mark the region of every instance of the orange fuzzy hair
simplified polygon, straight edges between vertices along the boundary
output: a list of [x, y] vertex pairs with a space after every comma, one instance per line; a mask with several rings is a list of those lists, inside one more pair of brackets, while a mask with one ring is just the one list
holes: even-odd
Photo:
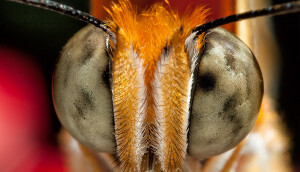
[[[115, 49], [112, 61], [112, 83], [116, 138], [118, 153], [121, 163], [121, 167], [129, 171], [139, 170], [143, 163], [144, 156], [149, 150], [154, 152], [156, 156], [160, 157], [161, 168], [165, 171], [181, 168], [186, 152], [186, 145], [188, 109], [184, 104], [176, 100], [184, 100], [188, 99], [188, 85], [191, 75], [190, 62], [185, 49], [185, 42], [187, 37], [191, 34], [194, 27], [205, 22], [207, 11], [203, 8], [198, 8], [192, 12], [187, 11], [181, 18], [176, 12], [166, 8], [161, 4], [155, 4], [150, 8], [138, 14], [136, 9], [132, 6], [128, 0], [120, 0], [118, 4], [113, 4], [111, 9], [106, 9], [111, 18], [107, 22], [110, 29], [116, 36], [116, 45], [111, 44]], [[159, 78], [154, 78], [157, 73], [157, 66], [164, 50], [167, 46], [172, 46], [173, 50], [169, 57], [171, 64], [166, 67], [165, 72], [169, 74], [167, 77], [163, 76]], [[160, 100], [169, 105], [168, 110], [163, 109], [159, 114], [157, 108], [161, 102], [157, 102], [157, 89], [154, 85], [155, 80], [160, 83], [164, 83], [168, 79], [172, 81], [163, 85], [176, 85], [181, 82], [180, 86], [170, 88], [161, 86], [161, 91], [164, 96], [171, 99], [171, 103], [163, 98]], [[201, 51], [204, 43], [204, 33], [198, 37], [196, 46], [193, 51]], [[159, 148], [159, 142], [163, 141], [169, 148], [164, 151], [156, 152]], [[176, 130], [173, 126], [175, 120], [177, 124], [182, 126], [180, 132], [176, 132]], [[172, 144], [172, 138], [177, 138], [178, 144]], [[173, 88], [173, 92], [178, 90], [178, 94], [168, 95]], [[162, 131], [166, 131], [162, 140], [157, 139], [162, 137]], [[173, 112], [179, 109], [179, 113], [175, 115]], [[169, 5], [168, 1], [164, 0], [166, 4]], [[159, 125], [164, 122], [164, 127]], [[174, 129], [174, 131], [169, 130], [168, 128]]]
[[[120, 0], [118, 4], [113, 4], [110, 9], [105, 8], [110, 16], [110, 20], [107, 21], [108, 25], [114, 33], [121, 34], [127, 43], [127, 41], [131, 42], [138, 52], [143, 52], [145, 55], [140, 56], [144, 59], [144, 65], [148, 65], [153, 72], [156, 63], [160, 56], [162, 48], [165, 47], [168, 42], [172, 37], [174, 33], [182, 27], [183, 31], [183, 37], [188, 37], [192, 31], [194, 27], [205, 23], [208, 10], [203, 7], [196, 8], [193, 12], [186, 11], [182, 18], [179, 16], [177, 11], [168, 10], [160, 3], [155, 4], [147, 10], [140, 13], [142, 14], [137, 14], [136, 10], [131, 4], [128, 0]], [[204, 41], [204, 33], [198, 37], [198, 49], [202, 48]], [[165, 3], [170, 7], [169, 2], [165, 0]]]

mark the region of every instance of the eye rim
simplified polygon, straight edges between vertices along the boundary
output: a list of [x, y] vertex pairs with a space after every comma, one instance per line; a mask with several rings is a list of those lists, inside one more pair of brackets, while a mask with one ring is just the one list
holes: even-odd
[[[207, 46], [207, 36], [209, 39], [210, 34], [216, 30], [216, 29], [220, 29], [231, 34], [232, 36], [240, 42], [244, 44], [246, 48], [251, 52], [251, 60], [254, 69], [257, 74], [258, 78], [257, 77], [257, 82], [260, 87], [258, 93], [260, 94], [254, 99], [261, 99], [257, 102], [255, 103], [259, 104], [255, 119], [253, 124], [249, 131], [247, 133], [238, 143], [245, 137], [247, 136], [253, 127], [258, 115], [259, 110], [261, 106], [263, 94], [264, 92], [264, 86], [263, 82], [262, 73], [258, 63], [257, 60], [252, 52], [247, 45], [246, 45], [238, 38], [234, 35], [232, 34], [228, 31], [222, 28], [217, 28], [210, 30], [210, 32], [205, 36], [206, 42], [205, 46], [204, 44], [204, 49], [202, 53], [201, 54], [199, 65], [198, 68], [200, 68], [200, 65], [204, 57], [203, 56], [206, 52], [208, 47]], [[191, 143], [191, 130], [192, 118], [195, 114], [194, 113], [193, 106], [195, 102], [194, 102], [196, 90], [196, 83], [194, 88], [193, 86], [194, 92], [192, 95], [192, 102], [190, 106], [191, 110], [190, 111], [189, 125], [188, 140], [188, 144], [187, 151], [188, 155], [197, 158], [207, 158], [220, 154], [220, 153], [206, 157], [201, 157], [193, 155], [193, 152], [192, 154], [190, 149]], [[199, 77], [199, 73], [201, 73], [197, 71], [196, 74], [195, 80], [196, 82]], [[228, 149], [226, 150], [229, 150], [236, 146], [236, 145]], [[223, 150], [221, 153], [224, 152]]]
[[[105, 153], [116, 154], [116, 145], [114, 131], [114, 126], [111, 89], [110, 83], [111, 81], [111, 75], [109, 71], [111, 67], [110, 66], [110, 59], [107, 54], [105, 47], [105, 38], [109, 36], [102, 30], [91, 25], [88, 25], [79, 31], [70, 39], [61, 52], [61, 54], [57, 61], [56, 68], [53, 74], [52, 81], [52, 94], [53, 104], [58, 118], [63, 127], [73, 137], [80, 143], [90, 149]], [[110, 113], [105, 113], [111, 115], [102, 115], [102, 117], [98, 117], [89, 121], [98, 121], [99, 128], [104, 127], [110, 125], [111, 132], [106, 132], [106, 134], [100, 133], [100, 135], [91, 137], [84, 134], [86, 136], [78, 136], [80, 126], [73, 132], [72, 127], [68, 127], [66, 122], [64, 122], [66, 117], [61, 116], [69, 116], [71, 119], [70, 114], [62, 114], [63, 110], [59, 109], [60, 104], [58, 99], [56, 93], [59, 88], [54, 89], [58, 84], [62, 82], [58, 77], [62, 78], [63, 77], [58, 70], [60, 66], [67, 62], [63, 62], [62, 58], [63, 54], [65, 59], [70, 58], [66, 61], [71, 61], [75, 64], [73, 64], [73, 69], [75, 65], [79, 69], [90, 64], [80, 62], [81, 55], [77, 55], [69, 57], [66, 57], [68, 52], [75, 45], [77, 52], [84, 52], [77, 49], [84, 48], [83, 41], [75, 41], [75, 39], [85, 39], [85, 33], [89, 38], [92, 35], [98, 34], [100, 36], [93, 37], [91, 38], [97, 40], [101, 39], [102, 45], [101, 49], [99, 44], [96, 44], [97, 50], [102, 49], [101, 52], [100, 50], [101, 56], [95, 55], [91, 58], [93, 61], [89, 63], [92, 63], [98, 67], [94, 69], [95, 73], [99, 73], [99, 64], [92, 62], [95, 60], [102, 59], [106, 61], [103, 67], [103, 74], [101, 72], [101, 76], [97, 77], [95, 82], [99, 82], [98, 80], [103, 83], [101, 88], [106, 90], [101, 91], [103, 92], [107, 92], [107, 95], [110, 96]], [[103, 75], [107, 70], [108, 68], [108, 74], [109, 84], [108, 86], [103, 77]], [[109, 118], [109, 123], [104, 125], [99, 122], [99, 118], [105, 121]], [[88, 130], [95, 130], [92, 128], [88, 128], [96, 125], [90, 125], [85, 127]], [[106, 148], [101, 148], [101, 144], [99, 147], [99, 143], [106, 146]], [[103, 109], [107, 109], [108, 105], [100, 107]], [[72, 125], [75, 125], [76, 122], [71, 121]], [[87, 38], [85, 43], [90, 42]], [[98, 141], [94, 141], [94, 137], [99, 139], [96, 140]], [[99, 140], [103, 140], [103, 143], [100, 143]], [[74, 69], [72, 71], [77, 71], [78, 74], [78, 70]], [[93, 133], [84, 131], [86, 132], [81, 133]], [[82, 82], [82, 84], [86, 84], [86, 82]], [[97, 102], [95, 106], [99, 105]], [[103, 117], [105, 116], [111, 116], [109, 117]], [[79, 75], [77, 74], [71, 74], [74, 75]], [[79, 76], [82, 78], [84, 76]], [[91, 43], [93, 40], [90, 40]], [[89, 76], [85, 76], [87, 78]]]

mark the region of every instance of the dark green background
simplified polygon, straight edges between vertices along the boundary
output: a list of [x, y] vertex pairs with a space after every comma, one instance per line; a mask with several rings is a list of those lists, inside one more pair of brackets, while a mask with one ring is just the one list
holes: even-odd
[[[0, 46], [8, 47], [31, 54], [32, 58], [38, 62], [42, 67], [47, 82], [49, 93], [49, 98], [51, 95], [51, 78], [55, 63], [60, 51], [63, 46], [72, 35], [86, 24], [80, 21], [49, 11], [2, 0], [0, 2]], [[292, 138], [292, 143], [295, 147], [292, 149], [293, 161], [296, 164], [300, 164], [300, 88], [300, 64], [299, 60], [300, 56], [300, 37], [299, 32], [300, 14], [291, 14], [287, 15], [273, 17], [275, 23], [274, 28], [279, 41], [281, 52], [284, 58], [282, 58], [282, 78], [279, 93], [278, 109], [282, 114]], [[89, 5], [87, 0], [60, 0], [59, 2], [65, 3], [83, 11], [89, 11]], [[56, 144], [56, 135], [60, 127], [60, 125], [52, 108], [52, 125], [52, 135], [48, 138], [52, 143]], [[274, 3], [280, 3], [288, 0], [274, 0]]]

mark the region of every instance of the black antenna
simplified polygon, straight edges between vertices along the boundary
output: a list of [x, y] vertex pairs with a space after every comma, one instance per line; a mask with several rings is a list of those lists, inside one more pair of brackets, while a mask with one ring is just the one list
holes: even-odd
[[220, 26], [223, 25], [242, 20], [257, 17], [268, 15], [277, 15], [289, 13], [299, 12], [300, 10], [300, 1], [295, 1], [293, 2], [279, 4], [271, 6], [257, 10], [254, 10], [238, 14], [231, 15], [226, 17], [214, 20], [199, 26], [198, 26], [193, 29], [193, 32], [196, 32], [196, 37], [204, 32], [209, 31], [207, 30], [212, 29]]
[[72, 7], [59, 3], [49, 0], [8, 0], [11, 1], [29, 5], [46, 9], [54, 11], [58, 13], [73, 17], [74, 18], [91, 24], [99, 28], [100, 28], [111, 36], [113, 36], [109, 29], [105, 24], [106, 23], [85, 12], [75, 9]]

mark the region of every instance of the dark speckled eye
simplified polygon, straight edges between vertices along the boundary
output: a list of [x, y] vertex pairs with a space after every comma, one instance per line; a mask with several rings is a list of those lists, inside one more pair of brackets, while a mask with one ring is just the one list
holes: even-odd
[[53, 79], [53, 91], [55, 107], [58, 117], [65, 128], [70, 132], [72, 136], [85, 145], [92, 149], [104, 152], [114, 153], [116, 148], [114, 136], [112, 97], [111, 95], [109, 69], [109, 58], [107, 55], [105, 48], [106, 33], [100, 29], [93, 26], [87, 26], [76, 34], [66, 45], [63, 50], [59, 59]]
[[261, 72], [257, 62], [254, 56], [248, 47], [244, 43], [229, 32], [221, 28], [217, 28], [212, 30], [207, 34], [205, 47], [202, 54], [194, 90], [195, 90], [190, 121], [188, 151], [189, 155], [199, 158], [207, 158], [224, 152], [236, 146], [249, 132], [255, 123], [261, 103], [263, 92], [263, 84]]

